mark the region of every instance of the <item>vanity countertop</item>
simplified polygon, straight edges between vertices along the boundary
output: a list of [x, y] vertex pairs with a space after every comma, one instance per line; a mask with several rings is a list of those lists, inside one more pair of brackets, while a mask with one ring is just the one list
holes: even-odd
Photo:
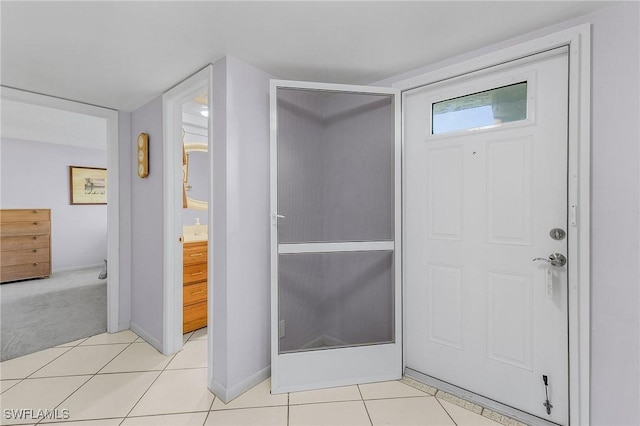
[[207, 241], [207, 234], [184, 234], [184, 243], [193, 242]]
[[190, 225], [192, 226], [184, 226], [183, 231], [184, 243], [193, 242], [207, 241], [208, 237], [208, 225], [199, 225], [198, 233], [196, 233], [196, 226]]

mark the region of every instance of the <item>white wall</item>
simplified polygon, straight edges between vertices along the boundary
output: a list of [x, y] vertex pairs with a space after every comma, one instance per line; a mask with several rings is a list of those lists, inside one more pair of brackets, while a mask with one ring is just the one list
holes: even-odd
[[162, 98], [159, 97], [131, 113], [130, 132], [129, 140], [124, 143], [121, 149], [129, 153], [130, 164], [125, 165], [129, 170], [137, 164], [135, 142], [140, 132], [149, 134], [149, 176], [144, 179], [139, 178], [136, 171], [130, 174], [131, 214], [131, 329], [140, 335], [157, 349], [161, 350], [163, 317], [163, 182], [163, 143]]
[[213, 259], [213, 316], [208, 320], [212, 328], [213, 368], [210, 386], [223, 401], [231, 399], [268, 377], [270, 364], [269, 303], [270, 298], [269, 235], [269, 75], [232, 57], [227, 57], [213, 65], [213, 102], [214, 136], [212, 141], [214, 162], [214, 188]]
[[596, 425], [636, 425], [640, 424], [640, 214], [640, 130], [638, 124], [640, 113], [640, 2], [628, 2], [582, 17], [393, 77], [375, 84], [385, 85], [466, 60], [551, 33], [585, 23], [592, 23], [591, 150], [592, 154], [591, 211], [591, 424]]
[[73, 269], [103, 264], [103, 259], [107, 259], [107, 205], [70, 205], [69, 166], [106, 167], [106, 151], [102, 149], [95, 149], [41, 142], [2, 138], [1, 142], [2, 158], [1, 172], [2, 171], [1, 204], [3, 209], [13, 209], [34, 208], [51, 209], [51, 248], [52, 268], [54, 272], [67, 269]]

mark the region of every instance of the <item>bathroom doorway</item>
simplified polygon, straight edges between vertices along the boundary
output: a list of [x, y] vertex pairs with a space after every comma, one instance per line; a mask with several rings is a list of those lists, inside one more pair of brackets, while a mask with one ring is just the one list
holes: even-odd
[[211, 201], [212, 154], [208, 147], [211, 140], [212, 119], [210, 103], [211, 95], [211, 65], [203, 69], [163, 94], [164, 152], [164, 270], [163, 353], [168, 355], [180, 351], [193, 332], [206, 335], [207, 319], [211, 318], [211, 304], [206, 295], [211, 294], [212, 282], [211, 268], [212, 252], [210, 245], [212, 230], [208, 225], [212, 222], [212, 213], [208, 206]]

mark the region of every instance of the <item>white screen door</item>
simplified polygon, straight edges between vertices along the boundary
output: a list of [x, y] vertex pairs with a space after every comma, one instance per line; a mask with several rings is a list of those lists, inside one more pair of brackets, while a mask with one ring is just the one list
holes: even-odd
[[[567, 156], [568, 60], [565, 48], [531, 59], [409, 91], [403, 99], [405, 143], [405, 275], [407, 367], [416, 371], [541, 418], [560, 424], [568, 424], [568, 351], [567, 270], [560, 260], [567, 255]], [[552, 266], [548, 256], [555, 255]]]
[[402, 372], [400, 265], [400, 176], [399, 107], [397, 93], [394, 89], [283, 81], [271, 81], [271, 216], [272, 312], [271, 316], [272, 392], [277, 393], [401, 378]]

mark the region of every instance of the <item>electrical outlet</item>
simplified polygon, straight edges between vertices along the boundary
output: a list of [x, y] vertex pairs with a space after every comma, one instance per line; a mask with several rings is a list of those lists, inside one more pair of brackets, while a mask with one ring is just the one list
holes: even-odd
[[284, 320], [280, 320], [279, 323], [279, 338], [281, 338], [285, 337], [285, 322]]

